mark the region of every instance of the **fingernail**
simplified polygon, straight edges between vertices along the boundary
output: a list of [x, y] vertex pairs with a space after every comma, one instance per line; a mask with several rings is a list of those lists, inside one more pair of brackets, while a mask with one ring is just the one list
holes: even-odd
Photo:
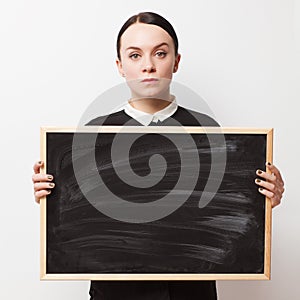
[[54, 178], [50, 175], [49, 175], [46, 177], [50, 180], [52, 180]]
[[262, 192], [263, 192], [263, 188], [259, 188], [259, 191]]
[[260, 174], [264, 173], [260, 170], [257, 170], [258, 175], [259, 174]]
[[260, 183], [262, 181], [259, 179], [254, 180], [257, 182], [255, 183]]
[[54, 187], [56, 185], [53, 183], [49, 183], [49, 185], [50, 187]]
[[51, 192], [51, 190], [46, 191], [48, 192], [49, 195]]

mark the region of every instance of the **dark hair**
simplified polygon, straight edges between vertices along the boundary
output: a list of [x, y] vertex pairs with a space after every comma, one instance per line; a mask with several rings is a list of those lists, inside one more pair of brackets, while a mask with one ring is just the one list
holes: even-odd
[[120, 51], [121, 37], [126, 30], [132, 25], [136, 23], [140, 23], [156, 25], [160, 27], [166, 31], [172, 38], [174, 43], [175, 49], [175, 55], [179, 54], [178, 53], [178, 39], [175, 31], [172, 25], [164, 18], [158, 14], [151, 12], [142, 12], [140, 13], [135, 15], [129, 18], [124, 24], [120, 30], [117, 39], [117, 55], [120, 60]]

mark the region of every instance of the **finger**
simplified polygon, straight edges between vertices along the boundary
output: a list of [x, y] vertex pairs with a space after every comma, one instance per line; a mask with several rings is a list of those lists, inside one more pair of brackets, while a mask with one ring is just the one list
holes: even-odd
[[277, 197], [274, 193], [262, 188], [259, 188], [259, 192], [267, 197], [271, 200], [271, 204], [272, 208], [273, 208], [280, 204], [281, 202], [281, 197]]
[[280, 172], [276, 166], [268, 162], [266, 164], [267, 167], [270, 171], [272, 173], [277, 177], [277, 179], [281, 181], [282, 183], [283, 181], [283, 180]]
[[53, 176], [49, 174], [45, 174], [37, 173], [39, 174], [35, 174], [32, 176], [32, 180], [35, 184], [35, 182], [51, 181], [53, 180]]
[[40, 190], [42, 191], [38, 191], [34, 193], [35, 197], [35, 201], [38, 203], [40, 203], [40, 199], [45, 196], [49, 195], [51, 192], [51, 190]]
[[275, 197], [273, 196], [276, 195], [272, 192], [261, 187], [258, 189], [259, 192], [269, 198]]
[[39, 161], [35, 163], [33, 167], [34, 172], [35, 174], [40, 173], [40, 169], [43, 165], [43, 161]]
[[275, 174], [271, 173], [273, 174], [270, 174], [259, 169], [256, 172], [256, 174], [262, 178], [263, 178], [269, 181], [274, 182], [276, 181], [276, 177]]
[[55, 186], [56, 185], [52, 182], [36, 182], [38, 183], [34, 183], [34, 190], [35, 192], [48, 189], [53, 189]]
[[275, 193], [275, 186], [276, 188], [275, 184], [262, 180], [257, 178], [256, 180], [255, 178], [255, 183], [261, 187], [270, 191], [274, 193]]
[[[268, 197], [271, 198], [272, 202], [272, 207], [274, 207], [280, 204], [282, 196], [283, 191], [277, 188], [274, 184], [260, 180], [261, 179], [256, 179], [255, 181], [257, 185], [258, 185], [266, 191], [261, 190], [259, 191]], [[267, 194], [267, 191], [272, 193], [268, 194]]]

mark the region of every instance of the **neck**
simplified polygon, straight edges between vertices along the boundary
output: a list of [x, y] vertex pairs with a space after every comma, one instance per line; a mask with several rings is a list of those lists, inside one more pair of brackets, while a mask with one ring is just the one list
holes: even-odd
[[154, 113], [163, 109], [168, 106], [171, 102], [171, 100], [165, 100], [154, 98], [144, 98], [140, 99], [130, 99], [129, 101], [130, 105], [136, 109], [150, 114], [154, 114]]

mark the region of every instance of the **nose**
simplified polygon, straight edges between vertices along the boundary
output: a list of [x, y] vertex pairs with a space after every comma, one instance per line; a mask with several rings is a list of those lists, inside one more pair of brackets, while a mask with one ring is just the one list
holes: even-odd
[[148, 65], [144, 67], [143, 72], [150, 73], [155, 72], [155, 67], [152, 65]]
[[143, 72], [146, 73], [151, 73], [156, 71], [155, 65], [154, 65], [152, 60], [149, 57], [147, 60], [146, 58], [143, 66]]

